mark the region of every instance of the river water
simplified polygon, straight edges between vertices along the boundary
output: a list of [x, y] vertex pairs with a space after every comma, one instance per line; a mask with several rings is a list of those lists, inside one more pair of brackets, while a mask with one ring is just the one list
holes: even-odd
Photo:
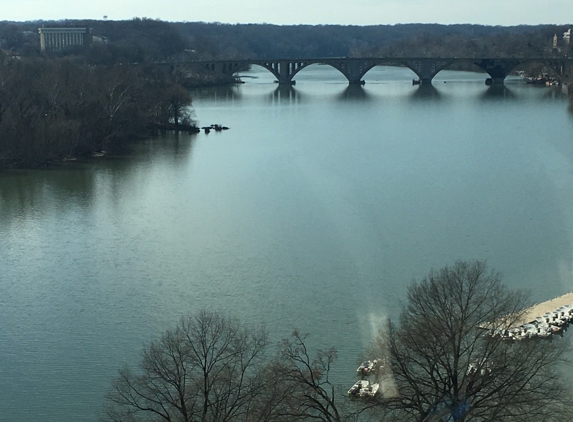
[[504, 89], [487, 88], [484, 74], [441, 71], [431, 87], [412, 86], [410, 70], [380, 66], [367, 74], [365, 87], [347, 87], [346, 80], [327, 66], [312, 66], [298, 74], [296, 88], [279, 89], [270, 74], [261, 69], [248, 72], [245, 85], [194, 91], [196, 117], [202, 126], [217, 123], [231, 127], [228, 131], [191, 135], [170, 135], [137, 143], [129, 154], [75, 162], [44, 170], [0, 172], [0, 421], [97, 421], [104, 396], [119, 366], [137, 362], [141, 347], [186, 314], [204, 308], [227, 312], [250, 324], [266, 323], [274, 341], [289, 335], [294, 327], [310, 333], [313, 347], [337, 347], [340, 351], [334, 374], [339, 383], [351, 385], [358, 355], [368, 345], [384, 317], [396, 315], [408, 282], [458, 259], [487, 259], [489, 266], [501, 272], [507, 285], [529, 289], [535, 301], [543, 300], [573, 290], [573, 115], [567, 98], [554, 89], [528, 86], [519, 78], [509, 78]]

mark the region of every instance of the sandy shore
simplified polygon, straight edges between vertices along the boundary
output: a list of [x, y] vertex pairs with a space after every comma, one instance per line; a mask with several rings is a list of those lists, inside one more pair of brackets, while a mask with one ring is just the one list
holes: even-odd
[[565, 305], [573, 305], [573, 291], [556, 298], [537, 304], [526, 310], [524, 314], [522, 319], [520, 319], [516, 325], [519, 325], [535, 321], [536, 317], [542, 316], [547, 312], [553, 312], [558, 308]]

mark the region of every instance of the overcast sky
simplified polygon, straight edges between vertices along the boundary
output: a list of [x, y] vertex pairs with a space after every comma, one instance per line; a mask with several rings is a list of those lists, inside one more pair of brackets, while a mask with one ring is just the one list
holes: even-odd
[[573, 0], [554, 0], [550, 2], [527, 0], [316, 0], [171, 0], [164, 1], [152, 0], [0, 0], [0, 20], [21, 21], [33, 20], [94, 19], [124, 20], [136, 17], [144, 17], [172, 21], [195, 21], [233, 23], [314, 24], [339, 24], [358, 25], [412, 23], [439, 23], [443, 24], [468, 23], [491, 25], [546, 24], [564, 24], [573, 22]]

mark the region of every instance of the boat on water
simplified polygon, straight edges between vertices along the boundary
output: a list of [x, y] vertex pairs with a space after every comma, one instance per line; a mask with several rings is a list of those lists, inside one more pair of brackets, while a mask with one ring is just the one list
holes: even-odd
[[359, 396], [361, 391], [364, 389], [368, 388], [370, 383], [366, 380], [359, 380], [348, 390], [348, 394], [351, 396]]
[[376, 374], [383, 366], [383, 360], [381, 359], [376, 359], [372, 360], [364, 361], [357, 369], [357, 373], [363, 376], [367, 376], [371, 374]]
[[357, 369], [357, 373], [361, 374], [362, 375], [368, 375], [373, 371], [374, 367], [374, 362], [372, 361], [364, 361]]
[[373, 398], [378, 394], [379, 388], [379, 383], [371, 383], [366, 380], [358, 380], [348, 391], [348, 395], [352, 397], [369, 398]]
[[371, 398], [375, 397], [378, 393], [379, 389], [379, 383], [372, 383], [367, 386], [367, 387], [362, 389], [359, 394], [361, 398]]
[[555, 78], [551, 77], [546, 73], [544, 73], [540, 75], [534, 78], [534, 77], [527, 78], [527, 79], [526, 83], [534, 85], [545, 86], [557, 85], [560, 83]]

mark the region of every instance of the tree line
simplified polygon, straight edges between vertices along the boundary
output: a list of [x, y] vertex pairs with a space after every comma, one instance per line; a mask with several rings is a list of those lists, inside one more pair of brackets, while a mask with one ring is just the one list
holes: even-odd
[[[495, 57], [512, 56], [547, 56], [570, 53], [570, 47], [562, 41], [563, 33], [571, 26], [561, 25], [512, 26], [508, 27], [461, 24], [455, 25], [421, 24], [373, 25], [368, 26], [338, 25], [289, 25], [283, 26], [267, 24], [219, 24], [198, 22], [194, 23], [172, 23], [199, 54], [209, 58], [224, 58], [327, 57], [415, 56], [428, 55], [447, 57], [460, 56], [471, 57], [475, 54]], [[560, 41], [560, 46], [567, 51], [553, 50], [552, 40], [555, 33]]]
[[[0, 22], [0, 47], [11, 54], [19, 54], [29, 57], [46, 55], [40, 52], [38, 26], [77, 26], [89, 28], [91, 35], [98, 39], [85, 48], [69, 48], [65, 51], [48, 53], [52, 55], [73, 56], [93, 65], [109, 65], [130, 63], [169, 62], [220, 59], [262, 59], [288, 57], [306, 58], [325, 57], [485, 57], [570, 57], [573, 45], [562, 37], [571, 25], [523, 25], [506, 27], [465, 24], [448, 25], [432, 24], [408, 24], [357, 26], [353, 25], [283, 25], [261, 24], [231, 24], [196, 22], [168, 22], [145, 18], [122, 21], [92, 20], [76, 20], [29, 22]], [[233, 83], [233, 78], [199, 74], [187, 79], [188, 86]], [[535, 77], [541, 72], [553, 72], [538, 65], [526, 65], [519, 69]], [[472, 64], [457, 64], [454, 70], [477, 70]], [[567, 82], [571, 82], [573, 74], [560, 75]], [[554, 45], [554, 35], [558, 41]]]
[[[0, 48], [29, 54], [40, 54], [38, 26], [78, 26], [91, 28], [91, 34], [106, 38], [104, 43], [95, 43], [84, 53], [89, 62], [110, 64], [181, 59], [253, 59], [287, 57], [348, 57], [389, 55], [394, 56], [411, 56], [430, 55], [471, 57], [475, 55], [497, 57], [511, 56], [526, 57], [563, 56], [571, 53], [571, 46], [561, 38], [571, 25], [525, 25], [504, 27], [467, 24], [446, 25], [434, 24], [409, 24], [360, 26], [350, 25], [284, 25], [262, 24], [231, 24], [196, 22], [168, 22], [144, 18], [135, 18], [127, 21], [83, 20], [28, 22], [0, 22]], [[553, 49], [553, 35], [558, 35], [559, 45]]]
[[77, 63], [71, 58], [33, 58], [17, 60], [0, 56], [0, 165], [31, 167], [66, 158], [71, 159], [97, 151], [118, 149], [124, 147], [127, 141], [151, 134], [161, 129], [178, 128], [193, 130], [193, 121], [190, 108], [191, 96], [172, 74], [161, 69], [131, 66], [86, 66], [83, 62]]
[[338, 422], [347, 421], [558, 421], [571, 420], [571, 390], [560, 373], [567, 342], [560, 337], [552, 341], [528, 340], [509, 342], [491, 332], [512, 327], [521, 316], [529, 302], [525, 293], [510, 290], [501, 283], [500, 275], [488, 269], [483, 261], [469, 261], [432, 271], [425, 278], [409, 285], [407, 299], [397, 321], [388, 320], [365, 353], [367, 357], [385, 362], [378, 375], [379, 394], [364, 401], [349, 400], [346, 392], [347, 386], [339, 387], [332, 382], [330, 372], [337, 358], [336, 348], [311, 351], [307, 336], [297, 331], [279, 343], [273, 353], [265, 328], [241, 324], [237, 319], [217, 312], [203, 310], [195, 314], [182, 317], [178, 324], [143, 349], [140, 363], [122, 367], [107, 396], [103, 421], [182, 421], [189, 422], [312, 421]]

